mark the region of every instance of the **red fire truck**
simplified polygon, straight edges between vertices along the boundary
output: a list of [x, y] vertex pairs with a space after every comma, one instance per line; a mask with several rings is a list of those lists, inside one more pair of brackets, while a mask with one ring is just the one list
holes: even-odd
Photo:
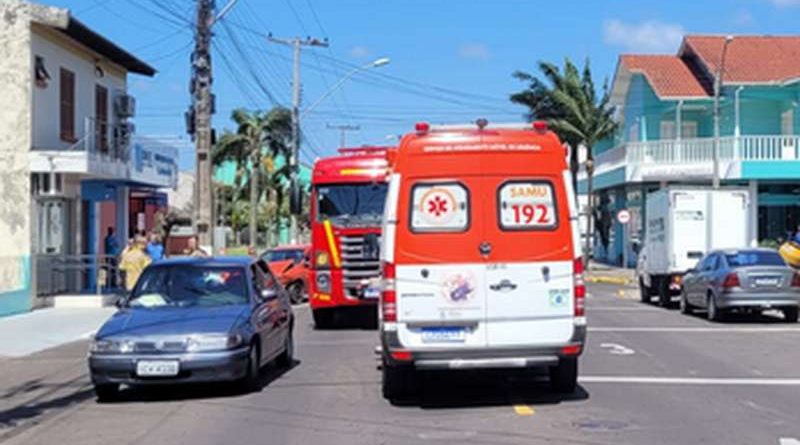
[[377, 311], [379, 292], [374, 285], [380, 277], [379, 253], [381, 222], [386, 194], [390, 160], [394, 147], [362, 147], [339, 150], [338, 156], [321, 159], [315, 162], [312, 177], [311, 210], [311, 261], [309, 299], [316, 328], [332, 327], [337, 322], [337, 313], [359, 307]]

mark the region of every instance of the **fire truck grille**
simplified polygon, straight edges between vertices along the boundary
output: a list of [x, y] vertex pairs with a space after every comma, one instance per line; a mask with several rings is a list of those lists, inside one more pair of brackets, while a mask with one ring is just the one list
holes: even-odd
[[[343, 282], [346, 293], [350, 296], [359, 298], [363, 297], [364, 284], [374, 279], [379, 278], [381, 274], [380, 267], [378, 246], [380, 242], [380, 237], [373, 235], [352, 235], [341, 237], [341, 253], [343, 276]], [[366, 238], [370, 236], [375, 236], [375, 242], [371, 242]]]

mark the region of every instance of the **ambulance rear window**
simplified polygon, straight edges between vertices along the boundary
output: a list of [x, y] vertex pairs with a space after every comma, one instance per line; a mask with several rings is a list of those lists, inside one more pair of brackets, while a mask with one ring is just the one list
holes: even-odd
[[552, 184], [548, 181], [532, 180], [530, 181], [512, 181], [502, 184], [498, 190], [498, 214], [500, 227], [505, 230], [547, 230], [556, 228], [558, 224], [558, 217]]
[[456, 182], [448, 182], [446, 183], [423, 183], [414, 185], [412, 189], [412, 202], [410, 220], [411, 231], [417, 233], [456, 232], [462, 232], [467, 230], [469, 226], [469, 192], [465, 186]]

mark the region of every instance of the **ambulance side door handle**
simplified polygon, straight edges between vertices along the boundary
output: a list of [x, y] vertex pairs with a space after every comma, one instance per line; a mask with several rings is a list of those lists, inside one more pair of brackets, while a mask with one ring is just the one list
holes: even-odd
[[479, 246], [479, 251], [482, 256], [487, 256], [491, 254], [492, 249], [492, 245], [488, 242], [484, 241]]

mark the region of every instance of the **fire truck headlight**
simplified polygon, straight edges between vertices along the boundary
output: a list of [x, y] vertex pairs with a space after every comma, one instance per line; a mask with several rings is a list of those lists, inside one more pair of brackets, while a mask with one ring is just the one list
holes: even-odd
[[331, 291], [331, 282], [330, 275], [326, 273], [318, 273], [316, 276], [316, 284], [318, 291], [326, 293]]
[[330, 264], [328, 253], [324, 251], [317, 251], [315, 257], [315, 262], [316, 268], [321, 269], [325, 269], [329, 268]]

